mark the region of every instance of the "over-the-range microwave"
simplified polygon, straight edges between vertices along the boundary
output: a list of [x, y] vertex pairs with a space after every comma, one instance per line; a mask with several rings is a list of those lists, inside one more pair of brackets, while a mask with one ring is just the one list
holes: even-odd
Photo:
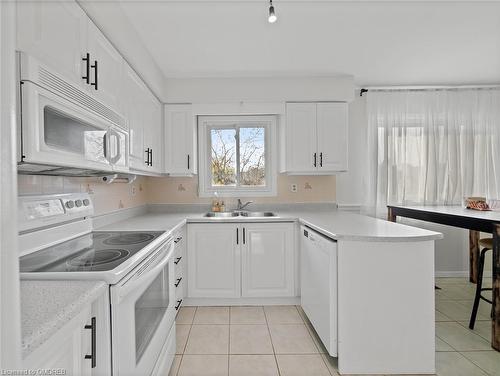
[[17, 56], [20, 88], [18, 102], [18, 173], [76, 176], [96, 176], [119, 172], [128, 173], [128, 141], [129, 137], [125, 119], [112, 109], [104, 105], [33, 57], [19, 51]]

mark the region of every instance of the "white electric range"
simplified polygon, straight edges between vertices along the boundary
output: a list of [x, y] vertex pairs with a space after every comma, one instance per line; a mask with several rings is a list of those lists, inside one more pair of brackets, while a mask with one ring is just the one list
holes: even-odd
[[20, 232], [19, 241], [21, 251], [20, 270], [22, 279], [57, 279], [61, 280], [78, 279], [102, 280], [108, 283], [110, 292], [111, 326], [113, 376], [152, 375], [167, 373], [175, 353], [175, 314], [178, 307], [175, 302], [174, 279], [174, 243], [170, 235], [164, 232], [112, 231], [92, 231], [93, 204], [87, 193], [37, 196], [21, 196], [18, 203]]

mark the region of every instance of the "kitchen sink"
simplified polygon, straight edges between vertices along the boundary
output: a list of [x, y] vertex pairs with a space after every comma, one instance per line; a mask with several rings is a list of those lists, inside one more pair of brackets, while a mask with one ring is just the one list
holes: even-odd
[[220, 217], [224, 218], [229, 217], [236, 217], [240, 214], [236, 212], [209, 212], [205, 214], [205, 217]]
[[272, 212], [241, 212], [241, 216], [248, 217], [272, 217], [276, 216], [276, 214]]

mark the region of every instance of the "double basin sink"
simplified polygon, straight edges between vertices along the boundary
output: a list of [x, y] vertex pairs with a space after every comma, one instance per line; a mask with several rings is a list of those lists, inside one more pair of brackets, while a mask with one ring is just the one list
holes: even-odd
[[215, 218], [219, 217], [220, 218], [243, 217], [250, 217], [254, 218], [265, 217], [275, 217], [276, 215], [275, 213], [271, 212], [267, 212], [245, 211], [234, 211], [232, 212], [209, 212], [205, 214], [205, 217]]

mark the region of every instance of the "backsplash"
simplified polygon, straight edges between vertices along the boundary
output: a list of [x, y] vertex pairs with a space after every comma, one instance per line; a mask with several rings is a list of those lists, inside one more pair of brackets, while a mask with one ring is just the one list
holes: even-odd
[[25, 195], [88, 192], [91, 196], [94, 206], [96, 215], [108, 213], [121, 209], [134, 207], [143, 205], [147, 203], [146, 185], [148, 181], [143, 177], [139, 177], [132, 184], [118, 183], [107, 184], [103, 182], [98, 178], [82, 178], [51, 176], [29, 175], [18, 175], [18, 195]]
[[[244, 197], [245, 200], [252, 200], [258, 203], [282, 203], [335, 202], [336, 198], [336, 180], [335, 176], [290, 176], [283, 174], [278, 174], [278, 192], [277, 196], [269, 197], [260, 197], [256, 198]], [[163, 178], [147, 177], [147, 191], [148, 203], [173, 203], [177, 204], [192, 203], [210, 203], [213, 198], [202, 198], [198, 197], [198, 177], [171, 177]], [[225, 200], [227, 208], [235, 205], [236, 199], [220, 197]], [[291, 184], [297, 184], [297, 192], [292, 192], [290, 188]]]

